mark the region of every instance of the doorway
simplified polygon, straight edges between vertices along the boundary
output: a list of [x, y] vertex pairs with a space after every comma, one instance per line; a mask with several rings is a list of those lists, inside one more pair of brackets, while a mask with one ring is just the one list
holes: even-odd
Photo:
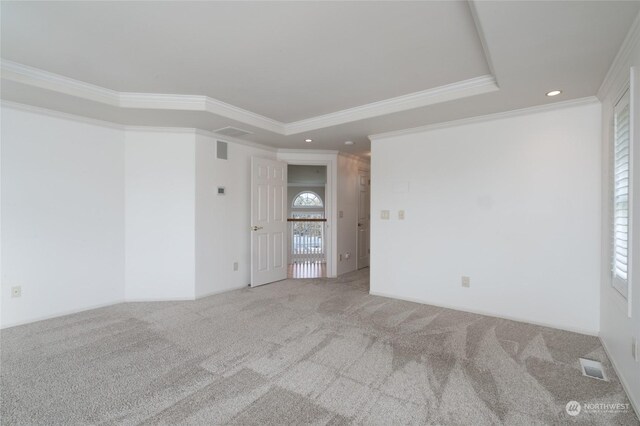
[[288, 166], [288, 192], [288, 251], [289, 255], [288, 278], [319, 278], [326, 277], [327, 249], [327, 222], [326, 203], [327, 167], [322, 165], [289, 165]]

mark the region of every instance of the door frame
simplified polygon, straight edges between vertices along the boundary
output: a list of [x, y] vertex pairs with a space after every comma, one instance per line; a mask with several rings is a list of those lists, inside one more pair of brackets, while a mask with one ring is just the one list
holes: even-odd
[[335, 249], [337, 245], [337, 163], [338, 152], [324, 152], [320, 153], [316, 152], [285, 151], [277, 153], [277, 160], [285, 162], [290, 165], [326, 166], [327, 174], [327, 179], [325, 193], [326, 231], [326, 265], [327, 277], [334, 278], [337, 276], [337, 266], [335, 256]]
[[369, 212], [367, 221], [368, 231], [368, 251], [367, 255], [368, 259], [366, 266], [360, 266], [360, 235], [358, 223], [359, 223], [360, 211], [360, 206], [358, 202], [358, 211], [356, 217], [356, 228], [357, 232], [356, 241], [356, 269], [359, 270], [370, 266], [371, 260], [370, 254], [371, 228], [371, 173], [370, 169], [359, 167], [358, 170], [358, 180], [356, 183], [356, 191], [359, 196], [360, 186], [360, 176], [364, 174], [369, 177], [367, 186], [368, 196], [367, 202], [369, 206]]

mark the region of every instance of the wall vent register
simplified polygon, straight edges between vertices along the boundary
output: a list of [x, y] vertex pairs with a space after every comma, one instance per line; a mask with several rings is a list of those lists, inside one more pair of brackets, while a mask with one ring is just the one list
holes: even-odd
[[216, 153], [216, 157], [219, 159], [226, 160], [228, 159], [228, 144], [225, 142], [221, 141], [217, 141]]
[[604, 371], [603, 367], [601, 363], [597, 361], [581, 358], [579, 359], [580, 363], [582, 372], [584, 376], [605, 381], [609, 381]]

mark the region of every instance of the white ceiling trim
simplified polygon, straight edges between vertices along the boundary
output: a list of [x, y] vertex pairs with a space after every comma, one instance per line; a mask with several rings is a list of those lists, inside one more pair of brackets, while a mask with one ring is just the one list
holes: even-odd
[[0, 105], [3, 108], [8, 108], [47, 116], [55, 118], [65, 119], [76, 122], [120, 130], [124, 130], [125, 126], [121, 124], [72, 114], [60, 111], [48, 109], [31, 105], [28, 105], [11, 101], [1, 100]]
[[218, 140], [241, 145], [272, 152], [278, 152], [278, 148], [223, 135], [216, 134], [216, 133], [196, 128], [176, 127], [138, 126], [125, 125], [91, 118], [63, 112], [4, 100], [3, 99], [0, 103], [1, 108], [8, 108], [72, 121], [80, 123], [109, 128], [117, 130], [135, 132], [153, 132], [175, 134], [194, 134], [211, 138]]
[[2, 60], [0, 67], [2, 78], [21, 83], [121, 108], [204, 111], [276, 133], [284, 134], [283, 124], [277, 121], [206, 96], [196, 95], [163, 94], [149, 93], [120, 92], [70, 78], [7, 60]]
[[218, 141], [228, 142], [270, 152], [279, 152], [279, 149], [271, 146], [264, 145], [259, 143], [248, 141], [234, 137], [227, 136], [204, 130], [195, 128], [197, 129], [193, 129], [196, 135], [210, 138]]
[[443, 128], [454, 127], [483, 122], [507, 118], [529, 114], [539, 113], [554, 110], [591, 104], [600, 102], [598, 98], [594, 96], [591, 96], [582, 98], [530, 107], [490, 114], [445, 122], [433, 124], [395, 131], [376, 134], [367, 137], [372, 141], [424, 132]]
[[204, 111], [243, 123], [243, 124], [282, 135], [291, 135], [426, 106], [499, 90], [495, 78], [491, 75], [482, 76], [426, 90], [363, 105], [311, 118], [289, 123], [284, 123], [212, 98], [200, 95], [161, 94], [151, 93], [119, 92], [7, 60], [2, 60], [0, 64], [2, 78], [27, 85], [57, 92], [121, 108], [152, 109], [190, 111]]
[[360, 106], [312, 118], [285, 124], [286, 135], [291, 135], [309, 131], [389, 114], [472, 96], [499, 90], [494, 77], [490, 75], [478, 77], [434, 88]]
[[640, 47], [640, 12], [633, 23], [613, 61], [597, 93], [597, 97], [602, 101], [609, 95], [611, 90], [615, 90], [623, 84], [625, 79], [629, 80], [629, 72], [628, 65], [631, 54]]
[[62, 93], [110, 105], [115, 106], [119, 106], [119, 92], [108, 89], [95, 85], [83, 82], [46, 71], [3, 59], [0, 64], [0, 69], [2, 78], [28, 85]]
[[484, 31], [477, 12], [476, 3], [477, 0], [468, 0], [470, 10], [479, 39], [480, 40], [484, 55], [490, 71], [496, 80], [496, 84], [499, 85], [497, 79], [497, 74], [496, 74], [492, 59], [486, 39]]

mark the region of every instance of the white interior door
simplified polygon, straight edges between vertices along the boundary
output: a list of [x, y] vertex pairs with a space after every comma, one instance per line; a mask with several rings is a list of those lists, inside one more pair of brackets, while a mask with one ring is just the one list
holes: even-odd
[[286, 208], [287, 196], [287, 163], [252, 156], [251, 199], [251, 281], [252, 287], [280, 280], [287, 279], [287, 240], [286, 236], [287, 226]]
[[359, 269], [364, 268], [369, 266], [370, 252], [370, 176], [368, 171], [359, 170], [358, 213], [358, 251], [357, 268]]

